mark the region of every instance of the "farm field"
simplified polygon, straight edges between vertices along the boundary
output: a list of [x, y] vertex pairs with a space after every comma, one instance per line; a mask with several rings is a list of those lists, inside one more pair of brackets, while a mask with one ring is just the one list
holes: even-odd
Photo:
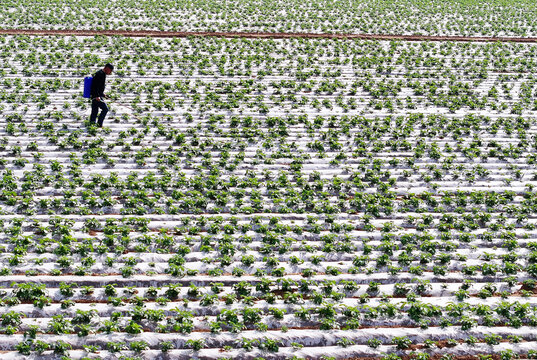
[[[0, 79], [0, 348], [5, 359], [389, 359], [499, 359], [536, 358], [537, 240], [535, 209], [537, 202], [537, 150], [536, 47], [531, 44], [289, 39], [162, 38], [1, 36]], [[117, 67], [106, 83], [111, 110], [102, 129], [88, 125], [89, 105], [82, 95], [82, 79], [109, 61]], [[22, 17], [9, 26], [28, 27]]]
[[5, 0], [0, 3], [0, 22], [3, 28], [36, 29], [91, 29], [184, 31], [283, 32], [404, 34], [416, 35], [509, 36], [537, 37], [537, 10], [532, 0], [492, 0], [487, 2], [471, 0], [430, 0], [426, 1], [412, 0], [391, 0], [387, 1], [361, 0], [332, 1], [326, 0], [316, 0], [305, 2], [297, 0], [204, 1], [165, 0], [156, 2], [151, 0], [115, 0], [111, 1], [97, 0], [64, 1], [60, 0]]

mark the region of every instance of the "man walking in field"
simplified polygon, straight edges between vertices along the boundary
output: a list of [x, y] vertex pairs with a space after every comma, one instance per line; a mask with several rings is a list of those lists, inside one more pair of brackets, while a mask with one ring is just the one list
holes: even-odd
[[90, 117], [90, 123], [96, 124], [98, 110], [101, 109], [98, 120], [98, 126], [102, 127], [103, 122], [108, 110], [106, 103], [102, 100], [107, 96], [104, 93], [105, 86], [106, 76], [111, 74], [114, 68], [113, 65], [108, 63], [104, 68], [96, 72], [94, 76], [92, 81], [90, 93], [90, 97], [92, 100], [92, 111]]

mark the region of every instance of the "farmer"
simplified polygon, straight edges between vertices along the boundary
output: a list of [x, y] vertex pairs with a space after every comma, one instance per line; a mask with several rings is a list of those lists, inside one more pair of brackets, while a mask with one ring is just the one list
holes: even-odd
[[100, 107], [101, 111], [98, 120], [98, 126], [102, 127], [103, 122], [108, 110], [107, 104], [103, 101], [103, 98], [107, 97], [104, 93], [106, 76], [111, 74], [114, 68], [112, 64], [107, 63], [104, 68], [96, 72], [94, 76], [92, 81], [90, 93], [90, 97], [92, 100], [92, 109], [90, 117], [90, 123], [97, 124], [97, 114]]

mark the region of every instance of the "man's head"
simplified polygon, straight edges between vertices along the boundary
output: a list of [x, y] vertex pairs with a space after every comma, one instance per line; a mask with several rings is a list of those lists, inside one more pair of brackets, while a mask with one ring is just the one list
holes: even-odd
[[103, 72], [104, 70], [105, 74], [110, 75], [112, 72], [114, 68], [113, 64], [107, 63], [103, 69]]

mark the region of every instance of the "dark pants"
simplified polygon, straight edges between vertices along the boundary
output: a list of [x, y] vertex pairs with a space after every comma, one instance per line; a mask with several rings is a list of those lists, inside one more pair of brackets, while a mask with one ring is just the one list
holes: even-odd
[[96, 101], [98, 100], [94, 99], [92, 101], [92, 111], [90, 117], [90, 123], [94, 123], [96, 124], [98, 110], [101, 109], [98, 120], [98, 124], [101, 128], [106, 115], [108, 111], [108, 108], [105, 102], [101, 100], [102, 101]]

